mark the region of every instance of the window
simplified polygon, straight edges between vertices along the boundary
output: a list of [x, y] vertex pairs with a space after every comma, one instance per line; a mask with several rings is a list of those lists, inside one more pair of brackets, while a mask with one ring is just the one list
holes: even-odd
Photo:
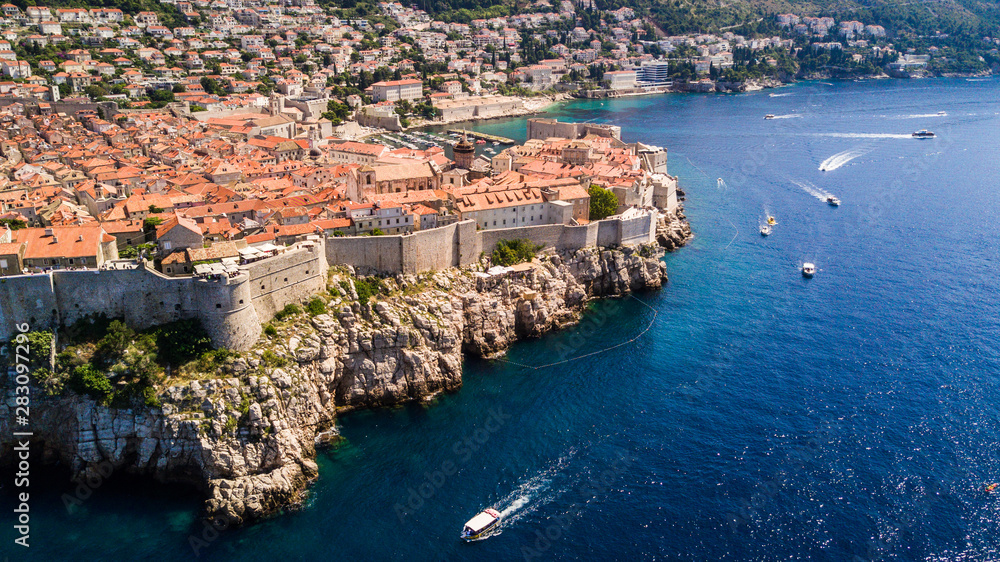
[[4, 269], [8, 268], [8, 264], [7, 260], [3, 259], [0, 259], [0, 269]]
[[164, 249], [167, 250], [171, 250], [172, 248], [172, 243], [169, 241], [164, 241]]
[[505, 219], [503, 219], [503, 224], [505, 225], [507, 224], [507, 220]]
[[68, 259], [69, 264], [74, 264], [74, 260], [73, 258], [69, 258], [69, 261]]
[[221, 304], [217, 303], [216, 306], [217, 309], [221, 309]]
[[496, 220], [493, 221], [493, 226], [496, 226]]

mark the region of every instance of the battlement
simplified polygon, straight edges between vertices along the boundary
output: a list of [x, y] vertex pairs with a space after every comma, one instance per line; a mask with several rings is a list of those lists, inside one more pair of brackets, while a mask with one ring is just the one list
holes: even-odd
[[288, 303], [297, 302], [325, 289], [327, 267], [323, 241], [318, 239], [304, 242], [277, 256], [242, 266], [237, 276], [216, 278], [196, 277], [169, 277], [143, 266], [94, 270], [55, 270], [43, 274], [0, 277], [0, 338], [11, 339], [14, 324], [28, 322], [32, 330], [47, 329], [70, 324], [86, 316], [103, 313], [110, 317], [121, 317], [132, 328], [139, 329], [183, 319], [198, 318], [215, 345], [235, 349], [247, 349], [258, 339], [263, 324]]

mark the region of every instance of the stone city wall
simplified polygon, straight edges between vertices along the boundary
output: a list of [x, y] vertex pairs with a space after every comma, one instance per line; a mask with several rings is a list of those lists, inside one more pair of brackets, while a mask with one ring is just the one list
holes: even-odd
[[325, 290], [328, 268], [323, 240], [305, 242], [298, 248], [277, 256], [249, 264], [242, 268], [249, 273], [249, 290], [258, 318], [263, 322], [269, 321], [275, 313], [289, 304], [301, 302], [314, 295]]
[[31, 330], [50, 329], [60, 325], [68, 325], [89, 315], [104, 314], [112, 318], [122, 318], [132, 328], [139, 329], [183, 319], [199, 318], [216, 345], [237, 349], [247, 348], [258, 338], [261, 326], [253, 306], [246, 274], [214, 281], [200, 279], [167, 277], [153, 270], [137, 268], [117, 270], [56, 270], [45, 274], [13, 276], [0, 279], [0, 339], [9, 340], [15, 333], [15, 325], [28, 321]]
[[492, 230], [476, 230], [475, 221], [464, 221], [443, 227], [402, 235], [343, 237], [328, 238], [326, 242], [327, 261], [331, 265], [352, 265], [360, 274], [379, 273], [417, 273], [473, 264], [482, 252], [491, 253], [498, 241], [524, 238], [549, 248], [564, 249], [577, 249], [596, 246], [603, 247], [652, 243], [655, 239], [656, 216], [651, 212], [638, 217], [627, 219], [608, 219], [579, 226], [563, 225], [544, 225]]

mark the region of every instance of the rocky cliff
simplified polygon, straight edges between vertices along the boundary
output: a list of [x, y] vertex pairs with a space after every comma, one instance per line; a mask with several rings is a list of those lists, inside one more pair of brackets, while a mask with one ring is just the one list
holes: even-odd
[[[75, 478], [109, 470], [143, 474], [161, 481], [189, 483], [205, 493], [207, 514], [237, 524], [296, 504], [318, 471], [314, 460], [316, 443], [336, 435], [335, 416], [342, 409], [393, 405], [461, 387], [463, 352], [486, 357], [500, 353], [519, 338], [537, 336], [575, 321], [589, 299], [660, 287], [667, 278], [657, 245], [633, 248], [595, 249], [545, 254], [533, 262], [490, 274], [482, 269], [452, 270], [424, 276], [400, 276], [380, 281], [381, 294], [372, 302], [361, 304], [354, 278], [345, 273], [332, 274], [326, 314], [301, 314], [275, 324], [276, 329], [253, 348], [227, 361], [221, 373], [202, 374], [200, 379], [171, 379], [159, 393], [160, 407], [135, 410], [110, 408], [83, 397], [42, 398], [40, 390], [32, 394], [33, 449], [68, 468]], [[7, 401], [0, 406], [0, 436], [12, 435], [13, 381], [7, 380]], [[12, 443], [3, 442], [3, 457], [10, 460]]]

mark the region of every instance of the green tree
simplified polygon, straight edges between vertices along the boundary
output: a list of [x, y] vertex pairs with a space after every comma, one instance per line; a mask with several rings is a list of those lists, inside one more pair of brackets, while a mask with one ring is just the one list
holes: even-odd
[[618, 200], [614, 193], [593, 183], [588, 190], [590, 197], [590, 220], [601, 220], [616, 213], [618, 206]]
[[99, 402], [106, 403], [113, 393], [113, 387], [109, 379], [92, 365], [88, 363], [77, 367], [73, 371], [69, 379], [69, 388], [79, 395], [87, 394]]

